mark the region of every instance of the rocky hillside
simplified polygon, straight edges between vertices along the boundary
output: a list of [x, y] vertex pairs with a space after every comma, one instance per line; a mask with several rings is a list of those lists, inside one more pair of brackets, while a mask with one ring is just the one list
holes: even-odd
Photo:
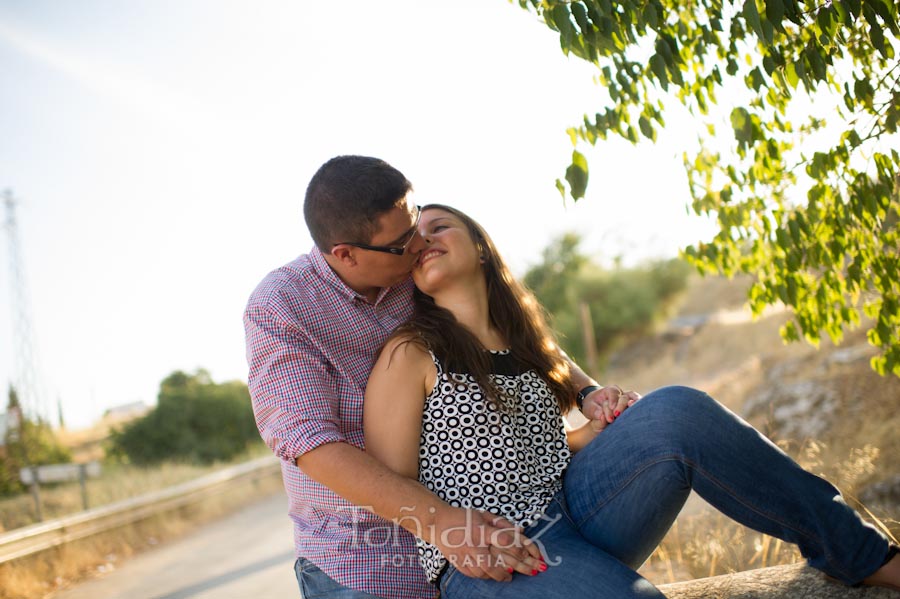
[[[857, 489], [893, 479], [900, 494], [900, 378], [879, 376], [870, 369], [869, 360], [875, 350], [866, 342], [864, 329], [852, 331], [838, 347], [825, 340], [818, 349], [804, 343], [784, 345], [777, 331], [789, 316], [782, 310], [773, 310], [754, 321], [745, 302], [747, 281], [712, 278], [696, 278], [667, 323], [654, 335], [629, 344], [614, 355], [601, 379], [644, 392], [666, 384], [684, 384], [704, 389], [775, 440], [799, 444], [814, 442], [829, 449], [824, 457], [838, 460], [849, 457], [852, 449], [877, 448], [876, 470], [854, 483]], [[893, 505], [900, 506], [899, 496]]]
[[[665, 384], [683, 384], [703, 389], [756, 426], [809, 469], [825, 476], [839, 487], [853, 504], [856, 500], [900, 537], [900, 385], [898, 377], [880, 377], [868, 365], [874, 350], [866, 341], [864, 329], [852, 331], [837, 348], [826, 339], [818, 349], [804, 343], [784, 345], [777, 331], [789, 316], [784, 310], [773, 310], [754, 321], [745, 302], [748, 281], [713, 278], [696, 278], [665, 324], [654, 334], [624, 346], [614, 354], [598, 379], [645, 393]], [[696, 562], [689, 573], [648, 576], [657, 583], [698, 575]], [[686, 513], [696, 515], [704, 509], [701, 501], [690, 501]]]

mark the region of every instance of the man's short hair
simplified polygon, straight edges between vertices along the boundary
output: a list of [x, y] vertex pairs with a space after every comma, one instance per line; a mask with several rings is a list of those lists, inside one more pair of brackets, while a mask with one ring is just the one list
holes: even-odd
[[402, 173], [381, 159], [363, 156], [346, 155], [333, 158], [320, 167], [311, 180], [307, 188], [304, 204], [304, 215], [308, 229], [317, 247], [325, 253], [329, 253], [334, 244], [345, 242], [368, 243], [377, 232], [377, 218], [399, 204], [412, 189], [412, 185]]

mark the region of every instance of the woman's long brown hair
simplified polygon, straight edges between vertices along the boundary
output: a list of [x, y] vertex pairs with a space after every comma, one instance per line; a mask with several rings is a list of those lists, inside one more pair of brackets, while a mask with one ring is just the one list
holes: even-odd
[[[490, 321], [506, 341], [513, 357], [522, 365], [537, 372], [554, 393], [563, 414], [567, 413], [574, 405], [575, 390], [571, 384], [569, 364], [558, 347], [555, 338], [547, 324], [543, 309], [530, 292], [514, 278], [485, 230], [473, 219], [455, 208], [438, 204], [430, 204], [422, 208], [423, 212], [430, 209], [439, 209], [454, 215], [462, 221], [484, 259], [483, 268], [486, 277]], [[468, 328], [458, 322], [450, 311], [436, 305], [431, 297], [416, 289], [414, 293], [415, 310], [412, 318], [393, 333], [391, 337], [418, 344], [434, 353], [448, 372], [469, 373], [492, 399], [499, 398], [500, 391], [490, 378], [491, 360], [486, 348]]]

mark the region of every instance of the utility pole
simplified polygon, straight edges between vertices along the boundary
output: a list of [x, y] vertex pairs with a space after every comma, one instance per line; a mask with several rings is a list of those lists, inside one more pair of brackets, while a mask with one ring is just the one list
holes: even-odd
[[41, 392], [40, 380], [37, 375], [36, 356], [33, 347], [33, 334], [27, 285], [21, 251], [18, 228], [15, 211], [17, 204], [11, 190], [7, 189], [1, 194], [6, 212], [4, 227], [8, 240], [9, 255], [11, 304], [13, 313], [13, 351], [15, 366], [13, 384], [18, 394], [24, 416], [49, 424], [49, 414], [47, 410], [46, 401]]

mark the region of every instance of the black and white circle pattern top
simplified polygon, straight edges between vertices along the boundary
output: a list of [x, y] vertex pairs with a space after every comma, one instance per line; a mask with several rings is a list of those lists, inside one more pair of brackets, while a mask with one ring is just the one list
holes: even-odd
[[[557, 400], [543, 379], [535, 371], [522, 368], [509, 351], [492, 352], [493, 381], [510, 396], [491, 400], [470, 374], [445, 372], [439, 360], [431, 353], [437, 369], [435, 388], [425, 400], [419, 455], [419, 482], [452, 506], [493, 512], [524, 528], [538, 520], [562, 485], [562, 477], [571, 457]], [[438, 548], [420, 539], [418, 545], [419, 557], [428, 578], [434, 583], [448, 563]], [[504, 402], [502, 409], [496, 402]]]

